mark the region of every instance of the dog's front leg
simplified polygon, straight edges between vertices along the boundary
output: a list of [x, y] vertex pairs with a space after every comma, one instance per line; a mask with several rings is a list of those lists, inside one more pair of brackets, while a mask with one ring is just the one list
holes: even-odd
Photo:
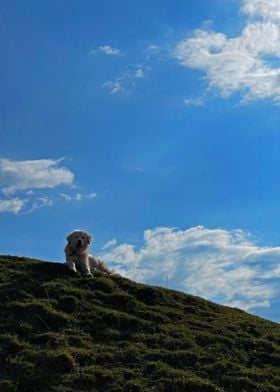
[[70, 256], [66, 257], [66, 264], [70, 270], [71, 271], [75, 272], [76, 274], [77, 270], [76, 272], [76, 267], [75, 263], [72, 258], [73, 257], [68, 257]]
[[81, 263], [80, 268], [81, 266], [81, 271], [84, 275], [88, 276], [92, 276], [90, 269], [88, 255], [83, 255], [81, 258]]

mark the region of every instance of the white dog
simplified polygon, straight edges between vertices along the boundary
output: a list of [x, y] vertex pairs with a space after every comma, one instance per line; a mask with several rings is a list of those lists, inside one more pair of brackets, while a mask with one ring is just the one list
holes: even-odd
[[66, 257], [66, 263], [70, 270], [74, 272], [78, 270], [83, 274], [88, 276], [92, 276], [91, 270], [97, 270], [110, 275], [115, 274], [105, 266], [103, 262], [88, 254], [88, 249], [92, 241], [92, 236], [89, 234], [81, 230], [75, 230], [66, 237], [68, 242], [64, 250]]

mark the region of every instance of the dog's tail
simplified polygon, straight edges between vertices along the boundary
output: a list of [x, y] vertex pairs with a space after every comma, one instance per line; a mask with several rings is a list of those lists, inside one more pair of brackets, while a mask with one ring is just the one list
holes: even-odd
[[94, 273], [94, 270], [99, 271], [105, 274], [112, 276], [120, 276], [115, 271], [108, 268], [103, 261], [95, 257], [90, 255], [89, 258], [89, 264], [90, 268]]

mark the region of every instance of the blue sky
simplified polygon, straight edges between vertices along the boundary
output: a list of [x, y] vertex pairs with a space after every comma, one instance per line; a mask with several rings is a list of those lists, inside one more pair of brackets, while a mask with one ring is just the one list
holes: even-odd
[[279, 298], [280, 290], [280, 132], [280, 0], [182, 0], [140, 1], [31, 1], [15, 1], [0, 2], [1, 86], [0, 119], [0, 190], [1, 254], [14, 254], [54, 261], [62, 261], [66, 235], [78, 227], [94, 234], [92, 250], [124, 275], [142, 282], [163, 285], [207, 298], [220, 303], [238, 307], [280, 322]]

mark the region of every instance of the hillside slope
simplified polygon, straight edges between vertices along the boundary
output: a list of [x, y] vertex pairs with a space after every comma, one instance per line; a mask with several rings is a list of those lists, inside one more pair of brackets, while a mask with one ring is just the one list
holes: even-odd
[[63, 264], [42, 262], [18, 257], [0, 256], [0, 391], [42, 392], [47, 391], [136, 391], [241, 392], [280, 392], [280, 325], [250, 315], [242, 311], [217, 305], [202, 299], [170, 290], [137, 284], [124, 278], [103, 276], [99, 274], [92, 278], [71, 275]]

